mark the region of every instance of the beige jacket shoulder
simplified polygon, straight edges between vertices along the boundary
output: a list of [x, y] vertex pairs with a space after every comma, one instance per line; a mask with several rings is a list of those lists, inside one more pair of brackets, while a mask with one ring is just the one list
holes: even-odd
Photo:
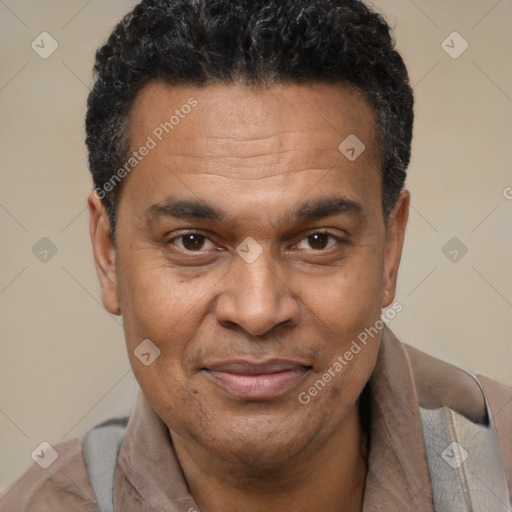
[[[412, 369], [419, 405], [426, 408], [435, 408], [446, 405], [475, 423], [482, 423], [486, 415], [486, 404], [480, 388], [472, 376], [465, 371], [442, 360], [435, 358], [404, 343]], [[509, 491], [510, 499], [512, 504], [512, 387], [504, 384], [481, 373], [476, 373], [487, 397], [498, 436], [498, 440]]]

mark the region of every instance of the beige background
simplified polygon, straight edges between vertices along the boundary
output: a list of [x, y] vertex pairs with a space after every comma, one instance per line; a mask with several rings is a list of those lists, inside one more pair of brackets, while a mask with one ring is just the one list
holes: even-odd
[[[88, 234], [87, 194], [91, 185], [86, 163], [83, 126], [86, 101], [95, 49], [104, 41], [114, 24], [134, 3], [126, 0], [57, 0], [42, 2], [23, 0], [0, 0], [1, 73], [0, 77], [1, 139], [0, 218], [2, 230], [0, 289], [0, 307], [3, 332], [0, 359], [0, 489], [6, 486], [31, 463], [30, 453], [44, 440], [52, 443], [66, 437], [79, 436], [103, 418], [130, 410], [136, 388], [125, 351], [120, 319], [107, 314], [101, 307]], [[412, 209], [400, 276], [397, 298], [405, 309], [391, 322], [391, 328], [404, 341], [461, 366], [481, 371], [512, 385], [512, 199], [512, 149], [512, 0], [384, 0], [375, 2], [396, 29], [396, 40], [409, 68], [416, 95], [416, 117], [413, 156], [407, 184], [412, 193]], [[30, 46], [42, 31], [48, 31], [60, 46], [48, 59], [42, 59]], [[470, 44], [458, 59], [451, 58], [440, 45], [455, 30]], [[47, 236], [58, 250], [45, 264], [32, 253], [33, 246]], [[454, 236], [469, 249], [457, 262], [451, 262], [441, 249]]]

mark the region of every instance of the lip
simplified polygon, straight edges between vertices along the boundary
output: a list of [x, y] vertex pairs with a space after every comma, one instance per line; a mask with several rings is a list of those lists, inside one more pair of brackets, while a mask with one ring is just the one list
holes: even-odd
[[284, 360], [273, 360], [262, 362], [252, 362], [244, 360], [236, 360], [216, 363], [202, 369], [205, 374], [230, 395], [242, 399], [271, 399], [283, 394], [297, 385], [309, 371], [312, 367], [303, 362]]

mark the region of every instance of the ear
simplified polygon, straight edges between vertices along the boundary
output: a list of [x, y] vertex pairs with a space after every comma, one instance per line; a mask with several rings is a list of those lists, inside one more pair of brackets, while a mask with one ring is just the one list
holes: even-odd
[[402, 253], [406, 226], [408, 220], [410, 201], [410, 193], [406, 189], [402, 189], [394, 207], [389, 215], [386, 233], [386, 242], [384, 268], [383, 283], [383, 291], [381, 301], [381, 308], [389, 306], [395, 297], [396, 289], [397, 276]]
[[111, 313], [116, 315], [120, 314], [120, 309], [117, 292], [116, 250], [110, 232], [110, 223], [108, 213], [96, 192], [92, 191], [88, 198], [88, 203], [90, 214], [90, 233], [97, 273], [101, 289], [102, 302], [105, 308]]

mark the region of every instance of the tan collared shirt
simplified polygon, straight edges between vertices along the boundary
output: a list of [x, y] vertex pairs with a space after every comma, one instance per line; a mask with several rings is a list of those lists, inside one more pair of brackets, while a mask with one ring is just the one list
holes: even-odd
[[[405, 346], [385, 327], [376, 366], [369, 382], [371, 401], [371, 416], [368, 467], [364, 497], [363, 512], [392, 512], [404, 511], [433, 512], [432, 493], [424, 444], [417, 392], [410, 358]], [[137, 398], [119, 454], [114, 484], [114, 507], [116, 512], [184, 512], [201, 511], [191, 496], [171, 442], [168, 430], [139, 390]], [[53, 444], [60, 457], [46, 470], [34, 464], [0, 495], [0, 512], [97, 512], [97, 503], [83, 460], [81, 443], [77, 438]], [[507, 475], [509, 491], [512, 497], [512, 388], [487, 377], [478, 375], [487, 395], [498, 432], [501, 452]]]

